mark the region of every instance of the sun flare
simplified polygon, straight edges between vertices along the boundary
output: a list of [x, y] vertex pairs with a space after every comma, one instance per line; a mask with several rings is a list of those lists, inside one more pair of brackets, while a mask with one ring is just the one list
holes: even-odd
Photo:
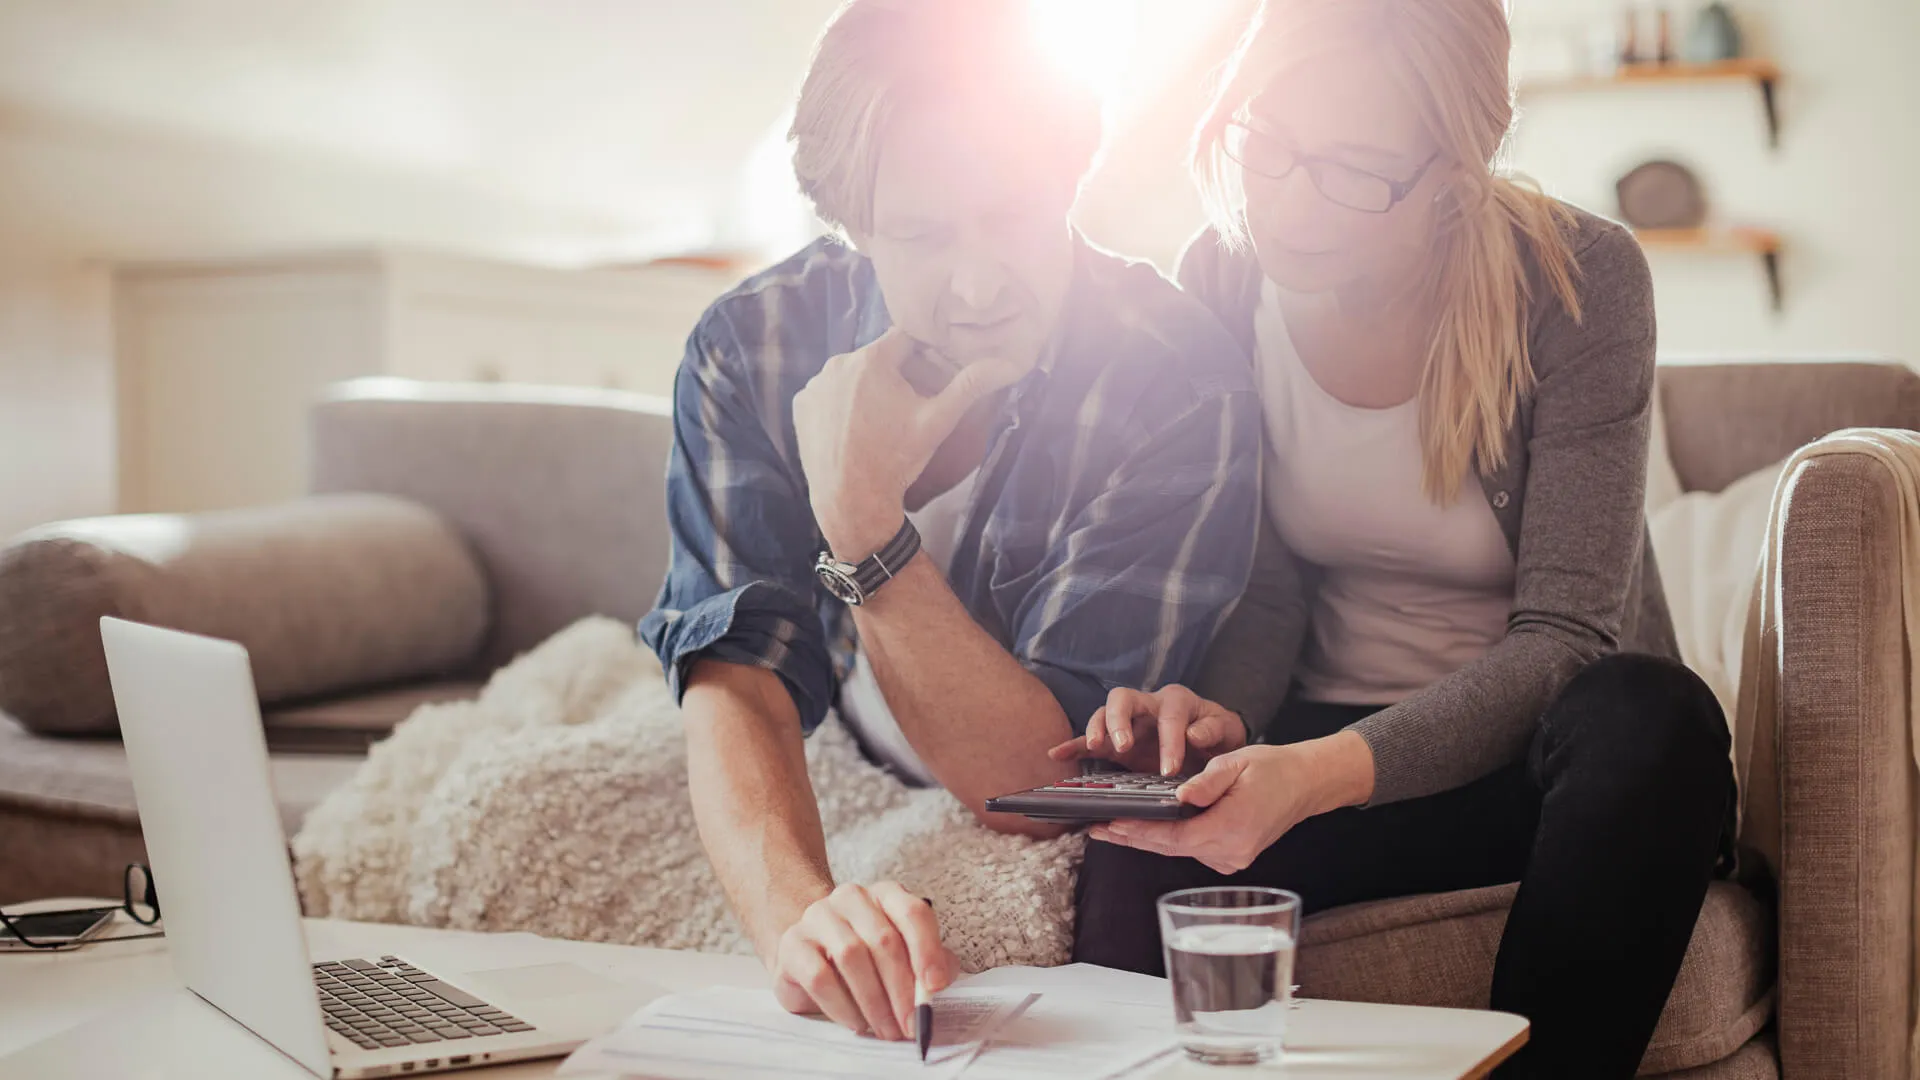
[[1088, 83], [1105, 96], [1114, 92], [1128, 65], [1134, 44], [1136, 11], [1133, 0], [1032, 0], [1035, 26], [1045, 49], [1067, 73]]

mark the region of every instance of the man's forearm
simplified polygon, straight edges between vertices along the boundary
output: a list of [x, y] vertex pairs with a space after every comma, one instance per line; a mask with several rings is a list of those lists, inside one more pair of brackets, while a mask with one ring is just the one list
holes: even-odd
[[[856, 626], [888, 704], [912, 746], [941, 784], [979, 815], [987, 798], [1060, 779], [1075, 768], [1049, 759], [1046, 750], [1073, 736], [1070, 722], [1049, 689], [976, 624], [927, 555], [918, 556], [866, 605], [855, 609]], [[1003, 815], [994, 815], [994, 827], [1037, 835], [1056, 833], [1059, 829]]]
[[803, 740], [795, 707], [778, 675], [762, 669], [710, 660], [697, 662], [688, 679], [682, 707], [687, 743], [689, 782], [696, 823], [715, 872], [758, 953], [770, 964], [781, 935], [813, 903], [833, 889], [818, 809], [807, 773]]

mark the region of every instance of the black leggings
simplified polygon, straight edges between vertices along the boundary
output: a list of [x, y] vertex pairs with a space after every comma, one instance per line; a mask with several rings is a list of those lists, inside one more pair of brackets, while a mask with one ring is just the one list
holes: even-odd
[[[1284, 887], [1301, 894], [1307, 913], [1356, 902], [1520, 881], [1494, 966], [1491, 1007], [1527, 1016], [1532, 1027], [1528, 1045], [1496, 1074], [1502, 1077], [1627, 1078], [1635, 1074], [1679, 970], [1709, 883], [1731, 843], [1732, 782], [1727, 725], [1712, 692], [1680, 663], [1642, 655], [1618, 655], [1596, 662], [1575, 677], [1542, 716], [1528, 758], [1462, 788], [1378, 808], [1337, 810], [1300, 823], [1237, 875], [1221, 875], [1196, 861], [1090, 842], [1078, 884], [1075, 960], [1160, 975], [1163, 971], [1155, 898], [1176, 889], [1228, 882]], [[1269, 742], [1291, 742], [1332, 734], [1373, 709], [1292, 701], [1276, 720]]]

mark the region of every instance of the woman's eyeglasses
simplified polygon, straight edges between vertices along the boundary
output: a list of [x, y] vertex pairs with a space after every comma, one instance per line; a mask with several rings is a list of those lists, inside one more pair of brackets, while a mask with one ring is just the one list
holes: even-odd
[[1228, 157], [1251, 173], [1270, 179], [1284, 179], [1296, 169], [1304, 168], [1317, 191], [1326, 199], [1343, 207], [1367, 213], [1387, 213], [1416, 187], [1440, 155], [1437, 151], [1407, 180], [1398, 180], [1360, 169], [1327, 158], [1303, 154], [1282, 139], [1235, 122], [1225, 128], [1225, 150]]
[[[32, 913], [35, 920], [122, 911], [141, 926], [154, 926], [160, 921], [161, 913], [150, 870], [144, 864], [127, 865], [123, 875], [123, 905], [119, 908], [75, 909]], [[98, 938], [77, 939], [69, 937], [47, 940], [35, 940], [1, 910], [0, 923], [19, 945], [32, 949], [68, 949], [77, 945], [129, 940], [143, 940], [165, 936], [163, 931]]]

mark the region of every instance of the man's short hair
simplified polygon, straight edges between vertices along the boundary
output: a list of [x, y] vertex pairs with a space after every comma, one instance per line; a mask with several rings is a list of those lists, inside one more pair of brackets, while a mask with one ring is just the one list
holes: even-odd
[[1046, 56], [1035, 29], [1032, 0], [847, 0], [823, 31], [799, 94], [790, 134], [798, 183], [822, 220], [837, 229], [870, 232], [874, 181], [882, 143], [891, 124], [921, 103], [981, 85], [997, 86], [1021, 103], [1006, 116], [1007, 132], [1043, 132], [1077, 182], [1090, 170], [1101, 143], [1101, 103], [1093, 88], [1076, 80]]

